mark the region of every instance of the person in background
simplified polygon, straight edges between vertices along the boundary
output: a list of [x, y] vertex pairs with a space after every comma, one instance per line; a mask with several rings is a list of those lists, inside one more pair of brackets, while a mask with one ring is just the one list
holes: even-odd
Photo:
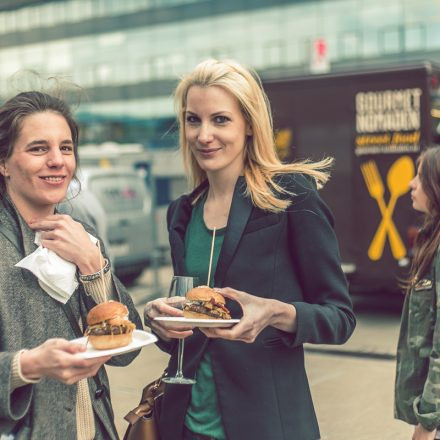
[[[84, 330], [88, 310], [97, 303], [107, 299], [117, 299], [127, 305], [131, 319], [140, 329], [142, 324], [127, 291], [112, 274], [102, 244], [100, 248], [92, 242], [87, 232], [97, 233], [68, 216], [56, 213], [55, 207], [65, 196], [70, 182], [75, 177], [78, 155], [78, 128], [67, 105], [63, 100], [45, 93], [32, 91], [20, 93], [0, 106], [0, 247], [2, 254], [0, 262], [0, 390], [0, 434], [8, 438], [25, 439], [61, 439], [68, 440], [117, 439], [108, 391], [108, 381], [103, 364], [107, 361], [113, 365], [125, 365], [131, 362], [138, 353], [131, 353], [115, 357], [103, 356], [92, 359], [82, 359], [76, 355], [86, 347], [68, 341], [77, 337], [76, 323]], [[41, 251], [35, 243], [37, 230], [43, 247], [60, 257], [64, 265], [69, 262], [76, 266], [80, 281], [65, 305], [53, 297], [53, 291], [30, 271], [16, 266], [23, 258]], [[53, 283], [58, 283], [57, 277], [52, 275]], [[71, 285], [76, 286], [75, 273]], [[36, 271], [45, 269], [39, 265]], [[67, 318], [69, 309], [72, 319]], [[98, 379], [89, 379], [96, 375]]]
[[417, 235], [403, 310], [398, 344], [395, 389], [395, 417], [416, 426], [411, 440], [425, 440], [440, 439], [440, 295], [440, 256], [439, 252], [440, 240], [440, 147], [431, 147], [419, 156], [417, 174], [410, 183], [412, 204], [413, 208], [423, 214], [424, 222]]
[[[170, 204], [167, 218], [172, 257], [175, 275], [198, 276], [201, 284], [215, 286], [227, 299], [227, 305], [233, 317], [242, 317], [233, 328], [170, 328], [166, 322], [153, 320], [159, 316], [182, 316], [184, 312], [170, 306], [169, 299], [161, 298], [146, 303], [145, 322], [160, 338], [159, 346], [172, 354], [167, 373], [174, 376], [177, 359], [176, 338], [186, 338], [183, 367], [185, 376], [197, 378], [196, 385], [167, 385], [162, 406], [160, 428], [162, 440], [226, 439], [231, 440], [317, 440], [320, 435], [305, 370], [303, 343], [341, 344], [347, 340], [356, 325], [345, 277], [341, 268], [337, 241], [333, 229], [332, 215], [316, 191], [328, 178], [327, 168], [331, 163], [330, 158], [316, 163], [310, 161], [282, 164], [276, 155], [270, 107], [258, 77], [236, 62], [209, 60], [200, 64], [180, 81], [175, 93], [180, 129], [180, 144], [188, 176], [194, 190]], [[211, 280], [207, 276], [214, 228], [216, 229]]]

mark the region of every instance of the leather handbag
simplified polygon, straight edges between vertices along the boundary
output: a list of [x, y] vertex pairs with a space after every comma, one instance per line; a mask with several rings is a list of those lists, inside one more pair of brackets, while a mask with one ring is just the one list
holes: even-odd
[[142, 392], [142, 396], [139, 405], [128, 413], [124, 418], [130, 423], [125, 434], [123, 440], [160, 440], [160, 436], [158, 427], [158, 423], [160, 415], [160, 411], [161, 401], [163, 397], [165, 388], [165, 384], [162, 380], [163, 375], [146, 386], [145, 386]]

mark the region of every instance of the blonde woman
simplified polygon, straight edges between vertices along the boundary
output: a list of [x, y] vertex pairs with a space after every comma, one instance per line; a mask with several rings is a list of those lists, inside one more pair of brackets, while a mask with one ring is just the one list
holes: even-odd
[[157, 299], [146, 304], [145, 321], [161, 339], [159, 346], [172, 354], [168, 370], [172, 376], [176, 369], [176, 338], [186, 338], [184, 366], [186, 376], [195, 376], [198, 382], [194, 386], [170, 385], [166, 391], [160, 425], [162, 440], [186, 439], [317, 440], [320, 436], [304, 366], [303, 343], [344, 343], [356, 326], [345, 278], [341, 270], [337, 242], [333, 231], [331, 214], [316, 191], [329, 178], [326, 170], [332, 161], [328, 159], [318, 163], [304, 162], [282, 165], [275, 152], [270, 108], [259, 79], [236, 62], [209, 60], [200, 64], [179, 82], [175, 95], [180, 128], [180, 144], [188, 176], [194, 190], [171, 204], [168, 213], [168, 228], [175, 274], [196, 276], [206, 285], [212, 235], [216, 228], [211, 285], [225, 296], [233, 317], [242, 317], [237, 325], [228, 329], [172, 329], [152, 319], [161, 315], [183, 315], [167, 304], [167, 299]]

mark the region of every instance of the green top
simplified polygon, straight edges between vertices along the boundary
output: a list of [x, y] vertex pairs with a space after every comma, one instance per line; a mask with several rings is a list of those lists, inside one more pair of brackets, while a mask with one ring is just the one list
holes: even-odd
[[414, 425], [419, 423], [426, 429], [431, 431], [440, 426], [440, 296], [440, 258], [438, 252], [433, 265], [429, 274], [418, 282], [406, 297], [403, 311], [397, 353], [396, 377], [395, 386], [395, 417]]
[[[191, 431], [221, 440], [226, 439], [218, 406], [217, 396], [210, 356], [207, 349], [204, 354], [196, 374], [196, 382], [192, 387], [191, 401], [186, 413], [185, 424]], [[200, 285], [208, 285], [207, 280], [213, 231], [207, 228], [203, 219], [203, 208], [206, 199], [205, 195], [195, 204], [185, 236], [185, 267], [187, 275], [198, 277]], [[214, 275], [226, 228], [216, 230], [212, 265], [209, 286], [214, 287]]]

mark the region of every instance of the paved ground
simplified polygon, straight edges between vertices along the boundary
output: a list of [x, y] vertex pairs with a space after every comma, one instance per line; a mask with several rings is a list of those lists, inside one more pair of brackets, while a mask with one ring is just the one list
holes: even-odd
[[[323, 440], [403, 440], [411, 438], [412, 429], [403, 423], [393, 419], [393, 391], [395, 363], [393, 359], [398, 332], [399, 316], [398, 307], [391, 304], [378, 310], [373, 301], [356, 301], [358, 325], [353, 336], [347, 344], [337, 349], [341, 352], [332, 353], [327, 346], [307, 346], [306, 359], [308, 374]], [[122, 437], [127, 425], [122, 416], [138, 403], [142, 387], [161, 373], [167, 362], [167, 356], [154, 346], [150, 346], [143, 349], [141, 353], [130, 366], [124, 368], [108, 367], [116, 418], [116, 423]], [[136, 303], [143, 304], [154, 289], [151, 273], [141, 278], [136, 286], [129, 288]], [[166, 285], [171, 276], [171, 268], [162, 268], [158, 277], [162, 285]], [[374, 303], [371, 310], [365, 305]], [[138, 311], [142, 311], [141, 304]]]

